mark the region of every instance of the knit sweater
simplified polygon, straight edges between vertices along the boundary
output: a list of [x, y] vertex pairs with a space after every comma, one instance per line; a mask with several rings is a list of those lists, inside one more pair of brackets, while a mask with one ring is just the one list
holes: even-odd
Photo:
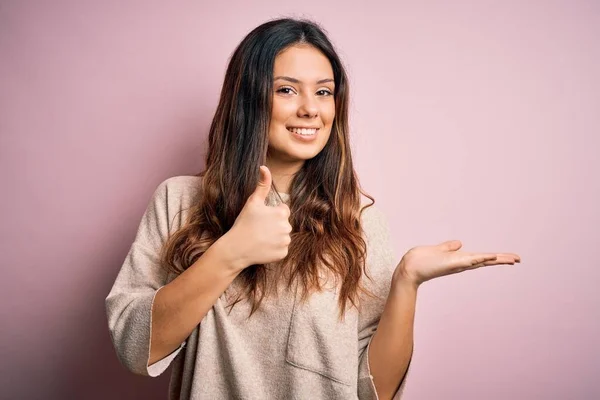
[[[255, 399], [259, 400], [282, 399], [378, 399], [369, 369], [368, 346], [375, 331], [387, 297], [393, 271], [397, 261], [391, 246], [388, 226], [382, 213], [374, 205], [363, 212], [362, 220], [367, 249], [367, 269], [372, 281], [364, 277], [364, 286], [378, 297], [362, 296], [359, 309], [349, 307], [343, 320], [339, 319], [338, 299], [335, 287], [311, 294], [308, 301], [301, 301], [297, 291], [287, 290], [264, 299], [259, 309], [249, 318], [250, 303], [244, 300], [231, 309], [227, 308], [229, 289], [225, 291], [190, 335], [175, 351], [149, 366], [152, 304], [157, 291], [176, 277], [161, 268], [158, 255], [169, 235], [185, 224], [189, 208], [198, 201], [202, 179], [195, 176], [176, 176], [166, 180], [158, 186], [143, 216], [134, 240], [106, 301], [109, 331], [120, 362], [133, 373], [154, 377], [160, 375], [171, 365], [172, 369], [169, 390], [169, 399]], [[396, 397], [400, 396], [406, 382], [406, 375]], [[232, 290], [239, 282], [237, 277], [230, 286]], [[284, 201], [289, 202], [289, 196], [281, 194]]]

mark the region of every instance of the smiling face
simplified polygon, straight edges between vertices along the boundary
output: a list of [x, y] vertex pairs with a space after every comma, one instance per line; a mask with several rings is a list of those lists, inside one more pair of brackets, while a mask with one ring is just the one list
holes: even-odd
[[305, 161], [314, 157], [324, 148], [329, 138], [335, 115], [334, 88], [335, 90], [333, 69], [327, 57], [317, 49], [309, 45], [294, 45], [281, 52], [275, 59], [273, 75], [274, 76], [273, 89], [272, 114], [269, 127], [269, 147], [267, 156], [270, 163], [296, 170], [300, 169]]

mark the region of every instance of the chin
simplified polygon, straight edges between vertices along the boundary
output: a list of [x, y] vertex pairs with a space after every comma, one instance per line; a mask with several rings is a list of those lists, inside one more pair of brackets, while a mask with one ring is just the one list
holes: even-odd
[[317, 156], [320, 152], [320, 150], [318, 151], [293, 151], [287, 152], [287, 158], [291, 161], [305, 161], [313, 158]]

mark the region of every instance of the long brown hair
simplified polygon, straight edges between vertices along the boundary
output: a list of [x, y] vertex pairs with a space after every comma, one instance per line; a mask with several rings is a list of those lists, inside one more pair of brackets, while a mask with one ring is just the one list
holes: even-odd
[[[293, 44], [309, 44], [321, 51], [330, 61], [334, 73], [335, 89], [335, 116], [330, 137], [324, 149], [314, 158], [307, 160], [291, 182], [290, 193], [291, 224], [293, 229], [287, 257], [276, 266], [280, 271], [289, 271], [285, 276], [289, 290], [295, 282], [302, 291], [302, 299], [306, 300], [310, 293], [324, 289], [319, 270], [333, 276], [338, 287], [340, 316], [344, 315], [349, 302], [357, 307], [359, 292], [364, 291], [360, 280], [365, 273], [366, 245], [362, 235], [361, 214], [363, 209], [374, 204], [374, 199], [361, 190], [353, 165], [348, 135], [348, 114], [349, 92], [347, 75], [339, 57], [323, 30], [313, 21], [284, 18], [270, 21], [257, 27], [246, 36], [233, 53], [227, 69], [218, 106], [210, 128], [205, 170], [199, 174], [202, 178], [202, 186], [198, 200], [190, 210], [186, 224], [171, 236], [163, 249], [162, 257], [163, 265], [172, 272], [180, 273], [194, 263], [215, 241], [229, 230], [258, 183], [260, 165], [265, 164], [268, 146], [268, 129], [271, 116], [273, 89], [273, 68], [276, 55]], [[252, 304], [250, 315], [256, 311], [269, 288], [278, 283], [270, 281], [265, 265], [251, 265], [238, 275], [244, 289], [236, 301], [246, 297]], [[372, 203], [361, 208], [361, 193], [370, 199]]]

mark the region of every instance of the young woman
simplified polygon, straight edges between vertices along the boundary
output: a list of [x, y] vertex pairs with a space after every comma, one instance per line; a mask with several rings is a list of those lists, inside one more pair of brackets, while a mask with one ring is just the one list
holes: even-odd
[[459, 241], [413, 248], [398, 262], [393, 253], [386, 220], [361, 189], [353, 167], [348, 137], [348, 81], [342, 63], [324, 32], [311, 21], [283, 19], [266, 22], [249, 33], [235, 51], [228, 66], [217, 111], [210, 128], [206, 168], [200, 175], [171, 177], [159, 185], [141, 221], [138, 233], [106, 302], [110, 332], [121, 363], [137, 374], [157, 376], [173, 363], [169, 397], [183, 399], [387, 399], [402, 391], [412, 355], [415, 303], [419, 285], [433, 278], [483, 266], [520, 262], [516, 254], [461, 253]]

